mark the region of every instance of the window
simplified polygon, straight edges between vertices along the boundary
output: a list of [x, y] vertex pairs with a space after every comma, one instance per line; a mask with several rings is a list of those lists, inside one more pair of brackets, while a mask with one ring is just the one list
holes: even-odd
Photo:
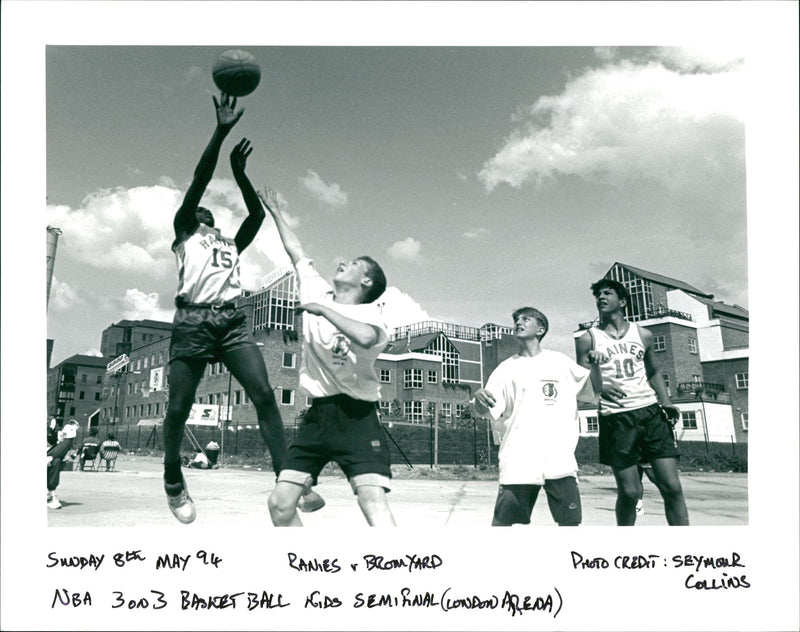
[[450, 419], [452, 416], [452, 404], [443, 402], [441, 405], [441, 417], [444, 419]]
[[74, 407], [70, 407], [69, 412], [70, 415], [74, 415], [75, 413], [76, 408]]
[[383, 383], [387, 383], [385, 384], [391, 383], [391, 371], [388, 369], [380, 369], [380, 382]]
[[143, 368], [147, 368], [148, 366], [148, 361], [149, 359], [146, 355], [143, 359]]
[[294, 389], [281, 389], [281, 405], [294, 405]]
[[697, 429], [697, 415], [696, 411], [682, 411], [681, 414], [682, 427], [685, 429]]
[[99, 392], [95, 392], [95, 398], [94, 396], [95, 401], [100, 401], [101, 397], [101, 393], [98, 391]]
[[97, 376], [96, 384], [102, 384], [103, 379], [104, 378], [100, 375]]
[[744, 412], [742, 413], [741, 414], [742, 426], [743, 430], [749, 430], [749, 420], [748, 416], [749, 414], [748, 412]]
[[662, 352], [666, 350], [666, 335], [657, 335], [653, 337], [654, 344], [654, 348], [653, 346], [654, 351], [658, 352]]
[[160, 403], [156, 403], [154, 409], [154, 414], [155, 416], [159, 416], [160, 412]]
[[666, 373], [662, 373], [663, 378], [666, 390], [667, 390], [667, 394], [671, 396], [672, 395], [669, 375]]
[[233, 396], [233, 401], [234, 405], [240, 405], [242, 402], [242, 392], [239, 390], [235, 390]]
[[82, 374], [81, 379], [82, 377], [81, 382], [83, 383], [87, 383], [87, 374]]
[[127, 388], [127, 393], [130, 394], [133, 392], [133, 383], [128, 383]]
[[747, 389], [749, 384], [749, 372], [745, 372], [741, 373], [735, 373], [736, 388], [741, 390], [742, 389]]
[[163, 351], [158, 353], [158, 364], [160, 365], [164, 363], [164, 353]]
[[689, 337], [688, 340], [689, 352], [692, 354], [698, 354], [697, 339], [694, 337]]
[[306, 399], [306, 406], [309, 407], [312, 405], [313, 401], [313, 397], [307, 396]]
[[295, 368], [295, 358], [296, 354], [289, 352], [284, 352], [283, 357], [282, 368]]
[[421, 401], [412, 401], [410, 402], [404, 402], [404, 416], [406, 420], [415, 423], [421, 423], [423, 420], [423, 405]]
[[80, 391], [79, 395], [79, 399], [82, 400], [85, 398], [85, 393], [84, 391]]
[[422, 380], [422, 369], [404, 369], [404, 389], [420, 389], [423, 387]]
[[385, 401], [379, 401], [379, 409], [381, 414], [383, 415], [387, 415], [390, 413], [391, 409], [391, 402]]
[[599, 425], [597, 416], [588, 416], [586, 419], [586, 432], [591, 433], [595, 433], [599, 432]]
[[433, 383], [433, 384], [437, 383], [437, 372], [434, 370], [429, 370], [427, 373], [427, 379], [428, 383]]
[[141, 359], [138, 359], [136, 363], [135, 371], [141, 369]]
[[467, 406], [466, 404], [458, 403], [456, 405], [456, 418], [460, 419], [464, 417], [465, 409], [466, 411]]

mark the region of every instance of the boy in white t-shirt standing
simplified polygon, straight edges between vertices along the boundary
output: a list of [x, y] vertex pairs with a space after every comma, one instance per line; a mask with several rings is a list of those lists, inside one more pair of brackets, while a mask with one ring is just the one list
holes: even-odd
[[580, 498], [577, 482], [577, 463], [574, 454], [579, 435], [577, 399], [595, 402], [588, 371], [562, 353], [541, 348], [540, 343], [548, 330], [548, 320], [542, 312], [531, 307], [522, 307], [513, 313], [514, 331], [520, 346], [519, 353], [504, 361], [491, 373], [485, 389], [477, 390], [474, 400], [475, 411], [481, 416], [491, 418], [495, 442], [499, 444], [499, 489], [491, 526], [510, 526], [514, 524], [529, 524], [540, 489], [544, 487], [553, 519], [560, 526], [579, 526], [582, 518]]
[[313, 398], [311, 407], [299, 429], [269, 500], [271, 518], [275, 526], [303, 526], [296, 511], [300, 496], [317, 482], [318, 474], [328, 462], [335, 461], [347, 476], [367, 522], [372, 526], [394, 526], [395, 522], [387, 500], [391, 477], [389, 450], [377, 415], [376, 404], [379, 398], [379, 381], [373, 364], [388, 342], [388, 331], [375, 301], [386, 289], [386, 279], [379, 265], [369, 257], [361, 257], [338, 266], [331, 285], [321, 277], [305, 254], [299, 241], [282, 216], [271, 189], [260, 194], [261, 200], [274, 219], [283, 244], [295, 268], [299, 284], [300, 304], [297, 309], [303, 312], [303, 348], [299, 385]]

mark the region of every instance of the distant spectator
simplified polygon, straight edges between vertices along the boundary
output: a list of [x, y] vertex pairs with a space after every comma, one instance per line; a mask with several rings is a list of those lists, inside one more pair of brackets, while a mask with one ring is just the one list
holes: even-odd
[[100, 447], [100, 453], [101, 459], [105, 461], [106, 467], [106, 472], [115, 469], [115, 463], [121, 447], [118, 441], [116, 441], [114, 433], [109, 433], [107, 440], [102, 443]]
[[197, 453], [195, 456], [194, 460], [189, 463], [189, 467], [199, 469], [209, 469], [210, 465], [209, 459], [201, 449], [197, 449]]
[[86, 460], [93, 464], [98, 454], [100, 447], [100, 442], [97, 436], [98, 432], [96, 428], [92, 428], [88, 437], [86, 437], [81, 445], [78, 449], [78, 454], [80, 465], [80, 470], [84, 471]]
[[63, 461], [72, 448], [78, 429], [78, 422], [74, 419], [70, 419], [57, 434], [57, 441], [55, 445], [48, 450], [47, 477], [47, 506], [51, 509], [60, 509], [62, 506], [59, 500], [54, 493], [60, 482], [60, 473]]

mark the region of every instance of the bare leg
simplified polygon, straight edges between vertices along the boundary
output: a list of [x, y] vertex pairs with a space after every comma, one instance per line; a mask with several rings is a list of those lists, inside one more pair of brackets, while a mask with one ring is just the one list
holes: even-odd
[[688, 513], [677, 468], [677, 462], [675, 458], [661, 458], [652, 460], [653, 472], [656, 484], [664, 501], [666, 518], [669, 526], [684, 526], [689, 525]]
[[356, 491], [359, 505], [367, 521], [370, 526], [397, 526], [388, 503], [386, 493], [383, 487], [370, 485], [363, 485], [358, 487]]
[[297, 512], [297, 505], [304, 490], [304, 486], [294, 483], [286, 481], [279, 481], [269, 497], [268, 504], [271, 518], [274, 526], [294, 526], [301, 527], [302, 523]]
[[636, 519], [636, 503], [641, 497], [643, 492], [639, 469], [637, 465], [620, 469], [614, 468], [614, 474], [617, 486], [617, 497], [615, 509], [616, 515], [617, 525], [622, 526], [634, 526]]

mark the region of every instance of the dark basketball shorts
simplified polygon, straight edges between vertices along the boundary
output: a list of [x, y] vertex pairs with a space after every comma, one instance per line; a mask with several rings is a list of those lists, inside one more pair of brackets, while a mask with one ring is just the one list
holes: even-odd
[[599, 415], [599, 461], [616, 469], [622, 469], [637, 465], [641, 462], [659, 458], [679, 458], [679, 452], [672, 425], [659, 405], [655, 404], [643, 408], [607, 415]]
[[170, 347], [170, 360], [181, 359], [202, 359], [212, 362], [221, 360], [224, 353], [246, 347], [256, 346], [246, 322], [246, 313], [242, 310], [233, 308], [213, 309], [214, 308], [185, 306], [177, 308], [174, 318]]
[[547, 496], [548, 504], [552, 517], [559, 526], [579, 526], [582, 519], [581, 501], [576, 477], [570, 476], [561, 478], [545, 480], [544, 485], [524, 484], [500, 485], [494, 511], [492, 526], [510, 526], [514, 524], [530, 524], [532, 513], [540, 490], [543, 486]]
[[306, 486], [316, 484], [320, 472], [328, 462], [333, 461], [337, 463], [348, 478], [354, 491], [361, 485], [378, 485], [389, 491], [391, 476], [389, 448], [386, 443], [386, 435], [377, 416], [375, 403], [355, 399], [345, 395], [335, 395], [330, 397], [314, 398], [310, 409], [300, 426], [296, 438], [290, 447], [278, 480], [291, 482]]

